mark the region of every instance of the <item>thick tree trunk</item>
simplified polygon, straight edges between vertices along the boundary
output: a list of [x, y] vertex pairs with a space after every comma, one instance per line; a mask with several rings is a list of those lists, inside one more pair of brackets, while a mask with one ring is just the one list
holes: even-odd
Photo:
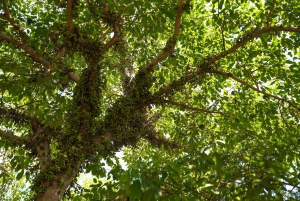
[[46, 188], [44, 192], [36, 198], [36, 201], [57, 201], [61, 200], [64, 194], [68, 187], [75, 178], [79, 170], [79, 168], [81, 164], [82, 163], [78, 162], [71, 172], [71, 175], [69, 172], [65, 171], [58, 174], [57, 173], [57, 178], [61, 178], [60, 179], [56, 179], [53, 181], [48, 181], [42, 182], [42, 185]]

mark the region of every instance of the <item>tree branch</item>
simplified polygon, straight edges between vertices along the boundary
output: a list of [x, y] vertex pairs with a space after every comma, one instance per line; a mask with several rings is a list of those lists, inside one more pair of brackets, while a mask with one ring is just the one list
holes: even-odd
[[32, 120], [34, 118], [26, 114], [20, 112], [15, 109], [9, 108], [0, 108], [0, 115], [1, 119], [9, 119], [13, 121], [14, 123], [21, 124], [25, 123], [29, 125]]
[[119, 26], [115, 23], [113, 26], [114, 31], [114, 35], [112, 39], [105, 44], [101, 51], [103, 53], [107, 52], [107, 50], [119, 40], [120, 35], [121, 35]]
[[258, 90], [259, 89], [259, 85], [258, 84], [254, 78], [251, 72], [248, 71], [244, 65], [237, 64], [240, 66], [244, 69], [244, 70], [250, 77], [256, 86]]
[[274, 0], [272, 4], [269, 12], [266, 20], [266, 25], [268, 28], [269, 24], [270, 17], [273, 11], [275, 4], [276, 0]]
[[20, 137], [4, 131], [2, 130], [0, 130], [0, 137], [5, 139], [15, 144], [20, 145], [25, 145], [27, 142], [24, 138]]
[[108, 23], [113, 29], [114, 35], [111, 39], [111, 40], [107, 42], [104, 46], [101, 51], [102, 54], [106, 52], [107, 52], [107, 50], [119, 40], [121, 34], [120, 29], [120, 22], [122, 18], [121, 15], [123, 11], [124, 7], [122, 10], [118, 16], [119, 17], [113, 18], [109, 15], [109, 9], [106, 3], [104, 3], [103, 5], [102, 3], [102, 8], [105, 15], [99, 15], [100, 18], [105, 19], [106, 23]]
[[10, 13], [6, 0], [2, 0], [3, 5], [5, 13], [3, 14], [2, 14], [1, 18], [8, 21], [18, 32], [19, 37], [20, 37], [25, 44], [26, 41], [26, 36], [27, 36], [25, 32], [23, 30], [18, 23], [18, 21], [13, 18]]
[[204, 109], [196, 108], [186, 105], [182, 103], [179, 103], [174, 101], [168, 100], [164, 100], [163, 102], [173, 105], [181, 107], [181, 108], [195, 111], [203, 113], [218, 113], [222, 114], [223, 112], [216, 111], [212, 111]]
[[10, 22], [12, 22], [11, 16], [10, 13], [6, 0], [2, 0], [2, 2], [5, 14], [3, 15], [5, 15], [7, 20]]
[[225, 39], [222, 26], [220, 27], [222, 39], [223, 47], [223, 51], [226, 51]]
[[[41, 170], [45, 169], [47, 164], [49, 164], [50, 158], [50, 153], [49, 140], [43, 138], [46, 136], [50, 136], [52, 134], [50, 133], [46, 133], [51, 131], [47, 130], [44, 130], [41, 125], [37, 118], [32, 117], [28, 115], [20, 113], [20, 112], [14, 109], [0, 108], [0, 117], [1, 117], [12, 120], [15, 123], [25, 123], [31, 126], [31, 127], [33, 134], [29, 138], [25, 139], [6, 132], [4, 131], [0, 131], [0, 137], [2, 137], [16, 144], [21, 144], [26, 145], [26, 148], [32, 150], [35, 154], [37, 151], [37, 156], [39, 160]], [[40, 137], [43, 132], [46, 134], [41, 138], [37, 138], [39, 135]]]
[[213, 69], [209, 69], [208, 71], [207, 69], [207, 73], [219, 74], [220, 75], [231, 78], [236, 81], [255, 91], [257, 92], [273, 98], [290, 104], [290, 105], [299, 110], [300, 110], [300, 108], [296, 105], [290, 101], [279, 97], [268, 93], [261, 90], [240, 79], [232, 74], [233, 73], [229, 73], [218, 70]]
[[7, 19], [5, 14], [0, 14], [0, 18], [4, 20], [8, 20]]
[[0, 33], [0, 38], [4, 39], [5, 40], [10, 43], [11, 43], [15, 45], [26, 52], [27, 53], [35, 60], [42, 64], [46, 69], [43, 73], [44, 78], [45, 77], [49, 75], [52, 67], [50, 62], [45, 59], [42, 57], [36, 52], [31, 48], [25, 44], [22, 43], [14, 39], [13, 38], [2, 33]]
[[73, 72], [68, 72], [67, 74], [70, 79], [75, 82], [78, 82], [80, 80], [80, 76]]
[[74, 26], [72, 16], [72, 10], [73, 4], [73, 0], [68, 0], [67, 3], [67, 18], [68, 30], [72, 35], [74, 32]]
[[[148, 72], [152, 71], [157, 64], [161, 61], [165, 59], [170, 56], [172, 52], [173, 52], [176, 45], [176, 42], [172, 44], [170, 48], [169, 46], [168, 49], [156, 56], [147, 66], [147, 70]], [[180, 32], [180, 26], [183, 10], [182, 6], [184, 1], [185, 0], [179, 0], [177, 5], [178, 9], [177, 10], [177, 14], [176, 16], [174, 29], [173, 36], [172, 36], [174, 39], [177, 38]]]
[[275, 32], [281, 31], [294, 32], [300, 33], [300, 28], [298, 27], [290, 27], [277, 26], [273, 27], [266, 27], [259, 30], [256, 30], [250, 33], [246, 34], [241, 38], [237, 40], [235, 45], [234, 45], [229, 49], [220, 53], [220, 54], [214, 56], [206, 60], [205, 59], [205, 63], [201, 64], [200, 69], [196, 71], [191, 73], [191, 74], [180, 77], [179, 79], [174, 81], [170, 84], [169, 85], [159, 89], [159, 91], [155, 92], [155, 96], [160, 96], [164, 94], [168, 93], [177, 87], [181, 86], [188, 82], [192, 79], [207, 72], [207, 70], [211, 65], [230, 54], [235, 52], [238, 49], [254, 38], [264, 34], [266, 33]]
[[104, 29], [101, 28], [100, 32], [101, 36], [101, 43], [104, 43], [105, 38], [110, 31], [111, 31], [111, 27], [110, 27], [104, 32], [103, 33]]
[[168, 93], [177, 88], [178, 87], [179, 87], [190, 81], [191, 79], [202, 74], [204, 74], [206, 73], [206, 69], [203, 69], [199, 70], [195, 73], [186, 75], [182, 77], [177, 80], [174, 81], [170, 84], [164, 87], [161, 87], [158, 91], [154, 92], [154, 96], [158, 97]]

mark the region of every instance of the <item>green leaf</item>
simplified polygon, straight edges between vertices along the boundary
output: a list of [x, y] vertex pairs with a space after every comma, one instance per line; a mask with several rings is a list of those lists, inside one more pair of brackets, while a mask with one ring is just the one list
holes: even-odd
[[22, 176], [23, 178], [24, 172], [23, 170], [22, 170], [17, 174], [16, 178], [17, 180], [21, 180]]
[[130, 190], [132, 197], [133, 195], [133, 201], [135, 198], [140, 199], [142, 197], [143, 191], [141, 189], [141, 185], [139, 180], [134, 180], [132, 185], [130, 186]]
[[214, 152], [212, 156], [213, 158], [214, 163], [215, 162], [216, 169], [218, 170], [222, 168], [223, 164], [223, 162], [219, 154], [215, 152], [215, 154]]

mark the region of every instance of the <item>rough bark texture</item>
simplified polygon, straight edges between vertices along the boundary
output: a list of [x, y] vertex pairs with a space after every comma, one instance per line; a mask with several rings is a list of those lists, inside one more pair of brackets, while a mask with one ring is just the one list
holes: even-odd
[[62, 183], [57, 179], [51, 182], [47, 181], [42, 183], [43, 186], [45, 186], [45, 191], [35, 200], [38, 201], [57, 201], [61, 200], [64, 194], [68, 187], [72, 182], [76, 176], [79, 170], [79, 168], [81, 164], [79, 161], [74, 167], [71, 173], [72, 174], [69, 174], [65, 171], [58, 174], [57, 177], [57, 178], [61, 178], [61, 179], [63, 182]]

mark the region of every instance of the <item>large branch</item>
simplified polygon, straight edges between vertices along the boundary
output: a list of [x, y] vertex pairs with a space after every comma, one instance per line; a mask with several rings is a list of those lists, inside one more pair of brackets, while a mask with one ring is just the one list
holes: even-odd
[[300, 33], [300, 28], [296, 27], [295, 27], [274, 26], [276, 27], [266, 27], [246, 34], [242, 37], [238, 39], [235, 45], [234, 45], [229, 49], [220, 53], [220, 54], [213, 56], [206, 60], [205, 61], [197, 71], [193, 72], [192, 73], [181, 77], [177, 80], [173, 81], [172, 83], [167, 86], [160, 88], [156, 93], [155, 91], [155, 96], [161, 96], [170, 92], [176, 88], [182, 86], [194, 78], [200, 75], [202, 75], [206, 73], [208, 68], [213, 64], [218, 61], [230, 54], [236, 52], [239, 48], [243, 46], [248, 42], [253, 39], [267, 33], [274, 32], [284, 31], [289, 32], [295, 32]]
[[24, 138], [20, 137], [5, 131], [1, 130], [0, 131], [0, 137], [5, 139], [13, 143], [14, 144], [21, 145], [25, 145], [27, 142]]
[[[155, 57], [147, 66], [147, 71], [149, 72], [153, 70], [153, 69], [159, 62], [164, 60], [171, 55], [172, 51], [173, 52], [176, 45], [176, 43], [174, 43], [173, 45], [166, 50]], [[180, 30], [180, 26], [183, 10], [183, 1], [185, 0], [179, 0], [178, 3], [177, 8], [178, 6], [177, 13], [175, 23], [173, 36], [172, 36], [174, 39], [178, 37]]]
[[219, 70], [211, 69], [210, 69], [206, 72], [210, 73], [217, 74], [227, 77], [231, 78], [236, 81], [253, 90], [257, 92], [273, 98], [284, 102], [288, 103], [295, 108], [298, 108], [296, 109], [300, 110], [300, 108], [296, 105], [290, 101], [274, 95], [268, 93], [263, 91], [258, 88], [254, 87], [250, 84], [242, 80], [231, 73], [224, 72]]
[[2, 33], [0, 33], [0, 38], [4, 39], [5, 40], [10, 43], [14, 44], [15, 45], [27, 53], [35, 60], [42, 64], [46, 69], [43, 73], [43, 77], [44, 75], [45, 77], [49, 75], [52, 67], [50, 62], [44, 58], [42, 57], [30, 47], [25, 44], [22, 43], [16, 40], [9, 36]]

